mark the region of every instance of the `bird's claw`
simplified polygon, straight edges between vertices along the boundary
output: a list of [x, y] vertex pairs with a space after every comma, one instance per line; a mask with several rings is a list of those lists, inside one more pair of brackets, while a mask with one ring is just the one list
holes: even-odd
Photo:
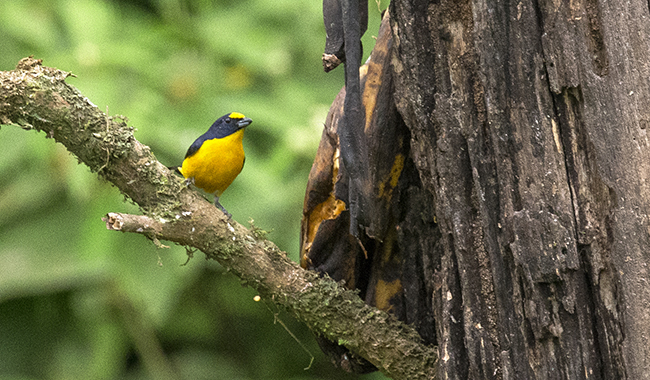
[[219, 198], [215, 197], [214, 205], [218, 208], [230, 219], [232, 218], [232, 216], [225, 208], [225, 207], [220, 204], [218, 199]]

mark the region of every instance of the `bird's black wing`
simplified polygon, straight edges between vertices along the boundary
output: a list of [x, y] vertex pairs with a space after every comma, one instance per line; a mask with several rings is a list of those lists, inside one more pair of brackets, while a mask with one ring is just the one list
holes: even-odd
[[208, 133], [205, 133], [195, 140], [191, 146], [189, 148], [185, 156], [185, 158], [189, 157], [196, 153], [205, 141], [210, 140], [208, 139], [214, 138], [209, 136], [208, 137]]

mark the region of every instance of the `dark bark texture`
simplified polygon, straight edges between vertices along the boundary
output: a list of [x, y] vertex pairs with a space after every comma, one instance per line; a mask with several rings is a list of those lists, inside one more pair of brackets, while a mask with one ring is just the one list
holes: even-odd
[[[433, 319], [432, 297], [434, 284], [430, 281], [441, 257], [440, 234], [436, 224], [431, 193], [424, 189], [409, 153], [409, 132], [399, 115], [393, 101], [394, 89], [391, 64], [392, 38], [387, 14], [377, 34], [377, 41], [370, 58], [359, 70], [359, 82], [354, 93], [348, 77], [347, 86], [340, 91], [330, 109], [317, 155], [309, 177], [305, 199], [301, 241], [301, 265], [328, 275], [338, 281], [343, 281], [346, 287], [357, 290], [366, 303], [388, 312], [413, 326], [427, 345], [435, 342], [435, 330]], [[363, 373], [377, 369], [327, 339], [319, 339], [321, 346], [335, 364], [348, 371]], [[360, 105], [349, 108], [350, 97], [357, 97]], [[353, 118], [347, 117], [351, 112], [360, 114]], [[351, 70], [350, 62], [346, 62], [346, 70]]]
[[647, 135], [650, 67], [650, 18], [647, 2], [638, 0], [514, 1], [392, 0], [390, 10], [393, 43], [392, 58], [396, 106], [411, 134], [410, 152], [422, 184], [433, 196], [435, 215], [440, 230], [442, 250], [433, 301], [440, 360], [438, 374], [444, 379], [650, 379], [650, 318], [648, 188], [650, 153]]

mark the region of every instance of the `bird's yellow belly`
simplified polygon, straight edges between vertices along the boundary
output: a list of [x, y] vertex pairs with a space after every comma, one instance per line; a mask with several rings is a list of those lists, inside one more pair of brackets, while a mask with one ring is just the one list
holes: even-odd
[[229, 136], [219, 139], [212, 139], [204, 142], [198, 151], [184, 160], [181, 168], [181, 172], [185, 178], [194, 178], [194, 183], [196, 187], [200, 188], [209, 193], [219, 196], [224, 192], [242, 170], [245, 155], [241, 141], [243, 136], [243, 129]]

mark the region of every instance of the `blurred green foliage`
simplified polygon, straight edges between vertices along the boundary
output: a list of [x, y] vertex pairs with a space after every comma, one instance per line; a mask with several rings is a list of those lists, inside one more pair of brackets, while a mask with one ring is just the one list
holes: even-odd
[[[241, 286], [237, 279], [197, 252], [185, 267], [186, 251], [182, 248], [158, 249], [143, 237], [108, 232], [100, 218], [108, 212], [139, 212], [119, 192], [78, 163], [63, 147], [35, 132], [26, 132], [14, 125], [0, 128], [0, 379], [274, 379], [357, 378], [334, 369], [320, 352], [306, 328], [263, 302], [253, 302], [255, 291]], [[127, 116], [140, 141], [148, 145], [164, 165], [179, 165], [188, 146], [218, 117], [233, 110], [255, 120], [245, 133], [246, 167], [220, 200], [240, 223], [253, 218], [256, 226], [273, 231], [269, 237], [296, 260], [304, 189], [329, 105], [343, 84], [343, 69], [324, 75], [320, 61], [325, 36], [320, 1], [271, 0], [83, 0], [0, 1], [0, 70], [11, 70], [21, 58], [31, 55], [44, 60], [44, 64], [73, 72], [77, 77], [67, 79], [102, 110]], [[363, 43], [367, 57], [372, 48], [384, 3], [370, 5], [370, 26]], [[279, 323], [274, 323], [276, 314], [316, 357], [309, 370], [310, 357]], [[363, 378], [383, 378], [377, 373]]]

